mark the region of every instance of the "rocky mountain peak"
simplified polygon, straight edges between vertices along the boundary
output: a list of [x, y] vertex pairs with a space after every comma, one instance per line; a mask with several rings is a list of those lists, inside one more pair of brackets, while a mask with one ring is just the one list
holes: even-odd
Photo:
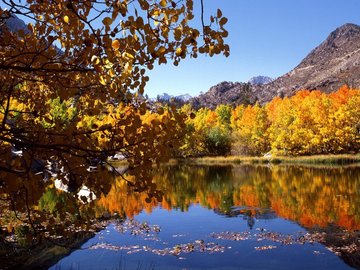
[[315, 64], [321, 64], [333, 58], [337, 58], [343, 56], [347, 54], [355, 51], [360, 48], [360, 26], [350, 23], [348, 23], [341, 26], [332, 32], [330, 34], [327, 39], [312, 51], [310, 53], [299, 65], [297, 68], [300, 68]]
[[257, 76], [250, 78], [250, 80], [248, 82], [253, 85], [257, 85], [261, 84], [260, 85], [269, 83], [273, 81], [273, 79], [267, 76]]
[[256, 92], [259, 101], [263, 103], [269, 101], [276, 96], [290, 96], [295, 94], [298, 90], [305, 89], [312, 90], [316, 89], [328, 93], [337, 90], [342, 84], [347, 84], [351, 87], [360, 87], [360, 26], [348, 23], [338, 28], [329, 34], [326, 40], [309, 53], [299, 65], [289, 72], [275, 80], [271, 83], [257, 89]]
[[23, 31], [28, 32], [27, 26], [26, 26], [25, 22], [18, 18], [16, 15], [12, 14], [11, 15], [9, 18], [4, 19], [6, 27], [12, 32], [16, 32], [20, 30], [25, 30]]
[[251, 84], [249, 83], [232, 82], [224, 81], [210, 88], [207, 92], [202, 94], [197, 97], [191, 99], [190, 102], [195, 109], [202, 107], [207, 107], [213, 109], [219, 104], [229, 104], [234, 106], [238, 104], [251, 104], [255, 102], [255, 97], [251, 91]]
[[314, 90], [315, 89], [323, 91], [327, 93], [335, 91], [344, 84], [348, 84], [351, 87], [360, 88], [360, 26], [351, 23], [347, 23], [339, 27], [329, 34], [328, 38], [309, 53], [294, 69], [272, 81], [264, 84], [254, 83], [238, 83], [224, 82], [210, 88], [209, 91], [192, 100], [195, 107], [208, 107], [213, 108], [220, 104], [252, 104], [257, 101], [263, 104], [270, 101], [276, 96], [292, 96], [298, 91], [302, 89]]
[[332, 43], [336, 42], [340, 39], [350, 39], [357, 35], [360, 35], [360, 26], [357, 25], [352, 23], [347, 23], [339, 27], [330, 34], [326, 41], [330, 43]]
[[209, 91], [210, 92], [217, 92], [224, 93], [228, 91], [230, 89], [236, 87], [234, 86], [241, 84], [237, 82], [222, 81], [224, 82], [221, 82], [216, 85], [211, 87]]

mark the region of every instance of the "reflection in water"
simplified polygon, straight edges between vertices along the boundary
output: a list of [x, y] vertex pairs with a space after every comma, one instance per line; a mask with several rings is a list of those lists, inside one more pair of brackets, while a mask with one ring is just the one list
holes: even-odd
[[[240, 215], [247, 221], [249, 228], [253, 228], [257, 219], [265, 219], [274, 218], [275, 214], [281, 217], [295, 221], [306, 227], [312, 227], [316, 226], [325, 227], [329, 224], [335, 224], [351, 230], [360, 230], [360, 208], [355, 206], [360, 205], [360, 167], [340, 168], [336, 167], [326, 168], [312, 168], [300, 166], [276, 166], [272, 167], [262, 166], [201, 166], [179, 165], [176, 166], [165, 166], [159, 169], [154, 177], [153, 181], [165, 194], [160, 205], [163, 209], [179, 209], [186, 212], [191, 204], [199, 204], [205, 208], [212, 209], [216, 213], [230, 217]], [[97, 213], [101, 214], [106, 211], [129, 217], [133, 217], [143, 210], [149, 213], [159, 205], [155, 199], [150, 203], [145, 202], [147, 195], [130, 192], [123, 180], [118, 179], [107, 196], [100, 199], [97, 203]]]
[[[335, 252], [349, 265], [356, 268], [360, 267], [358, 239], [358, 232], [338, 229], [327, 224], [339, 225], [354, 230], [359, 228], [359, 201], [360, 168], [311, 168], [296, 166], [217, 166], [178, 165], [160, 167], [152, 181], [165, 193], [162, 202], [158, 203], [155, 199], [147, 203], [147, 194], [133, 193], [121, 179], [117, 179], [107, 196], [96, 200], [96, 215], [109, 216], [116, 213], [129, 219], [109, 219], [109, 225], [86, 243], [77, 251], [60, 261], [57, 269], [69, 269], [76, 261], [81, 269], [90, 269], [95, 265], [100, 269], [113, 269], [120, 255], [125, 257], [126, 265], [119, 269], [139, 269], [139, 264], [154, 265], [151, 269], [295, 269], [349, 269], [349, 267], [330, 251]], [[297, 223], [307, 227], [305, 232]]]

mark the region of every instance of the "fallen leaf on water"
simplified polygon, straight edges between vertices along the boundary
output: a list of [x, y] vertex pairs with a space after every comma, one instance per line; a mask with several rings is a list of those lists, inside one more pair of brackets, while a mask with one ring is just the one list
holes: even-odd
[[272, 245], [269, 245], [265, 246], [255, 247], [255, 250], [260, 251], [269, 250], [277, 248], [277, 247]]

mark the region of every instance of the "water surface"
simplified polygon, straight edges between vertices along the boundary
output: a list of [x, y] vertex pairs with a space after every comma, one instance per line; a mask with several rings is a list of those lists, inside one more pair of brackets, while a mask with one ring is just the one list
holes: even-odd
[[108, 195], [97, 202], [97, 212], [106, 212], [128, 217], [125, 222], [115, 221], [83, 245], [81, 249], [64, 258], [50, 269], [352, 269], [325, 246], [316, 242], [318, 236], [309, 235], [308, 231], [325, 229], [329, 226], [340, 226], [348, 230], [357, 230], [360, 226], [360, 193], [360, 169], [356, 167], [316, 168], [288, 166], [196, 166], [183, 165], [162, 167], [155, 175], [154, 181], [165, 194], [162, 202], [158, 204], [155, 200], [150, 203], [145, 202], [146, 195], [129, 192], [125, 184], [120, 180], [116, 182]]

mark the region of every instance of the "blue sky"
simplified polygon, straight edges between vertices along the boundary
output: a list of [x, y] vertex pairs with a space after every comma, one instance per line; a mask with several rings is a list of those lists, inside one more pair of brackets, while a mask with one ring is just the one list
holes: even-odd
[[[195, 96], [202, 92], [206, 92], [210, 87], [223, 81], [244, 82], [248, 81], [251, 77], [261, 75], [269, 76], [273, 78], [279, 77], [292, 69], [313, 49], [321, 43], [335, 29], [346, 23], [354, 23], [360, 25], [360, 0], [204, 0], [206, 19], [215, 14], [218, 7], [229, 20], [225, 28], [229, 31], [229, 36], [225, 41], [230, 45], [231, 55], [227, 58], [223, 56], [215, 56], [211, 58], [207, 56], [201, 56], [196, 59], [184, 59], [177, 68], [171, 64], [155, 66], [153, 71], [147, 71], [150, 78], [144, 93], [154, 97], [165, 92], [172, 95], [188, 94]], [[194, 0], [196, 17], [195, 21], [200, 27], [200, 0]]]
[[360, 24], [360, 0], [204, 0], [206, 15], [216, 14], [216, 9], [220, 8], [229, 20], [227, 27], [229, 34], [226, 42], [230, 45], [231, 53], [230, 57], [218, 56], [211, 58], [206, 56], [183, 61], [177, 68], [170, 64], [155, 66], [154, 70], [149, 72], [150, 80], [147, 85], [145, 93], [152, 97], [164, 92], [175, 95], [188, 93], [193, 96], [198, 95], [201, 91], [205, 92], [212, 86], [222, 81], [248, 81], [252, 76], [263, 75], [275, 78], [293, 69], [309, 52], [323, 41], [336, 28], [346, 23]]

